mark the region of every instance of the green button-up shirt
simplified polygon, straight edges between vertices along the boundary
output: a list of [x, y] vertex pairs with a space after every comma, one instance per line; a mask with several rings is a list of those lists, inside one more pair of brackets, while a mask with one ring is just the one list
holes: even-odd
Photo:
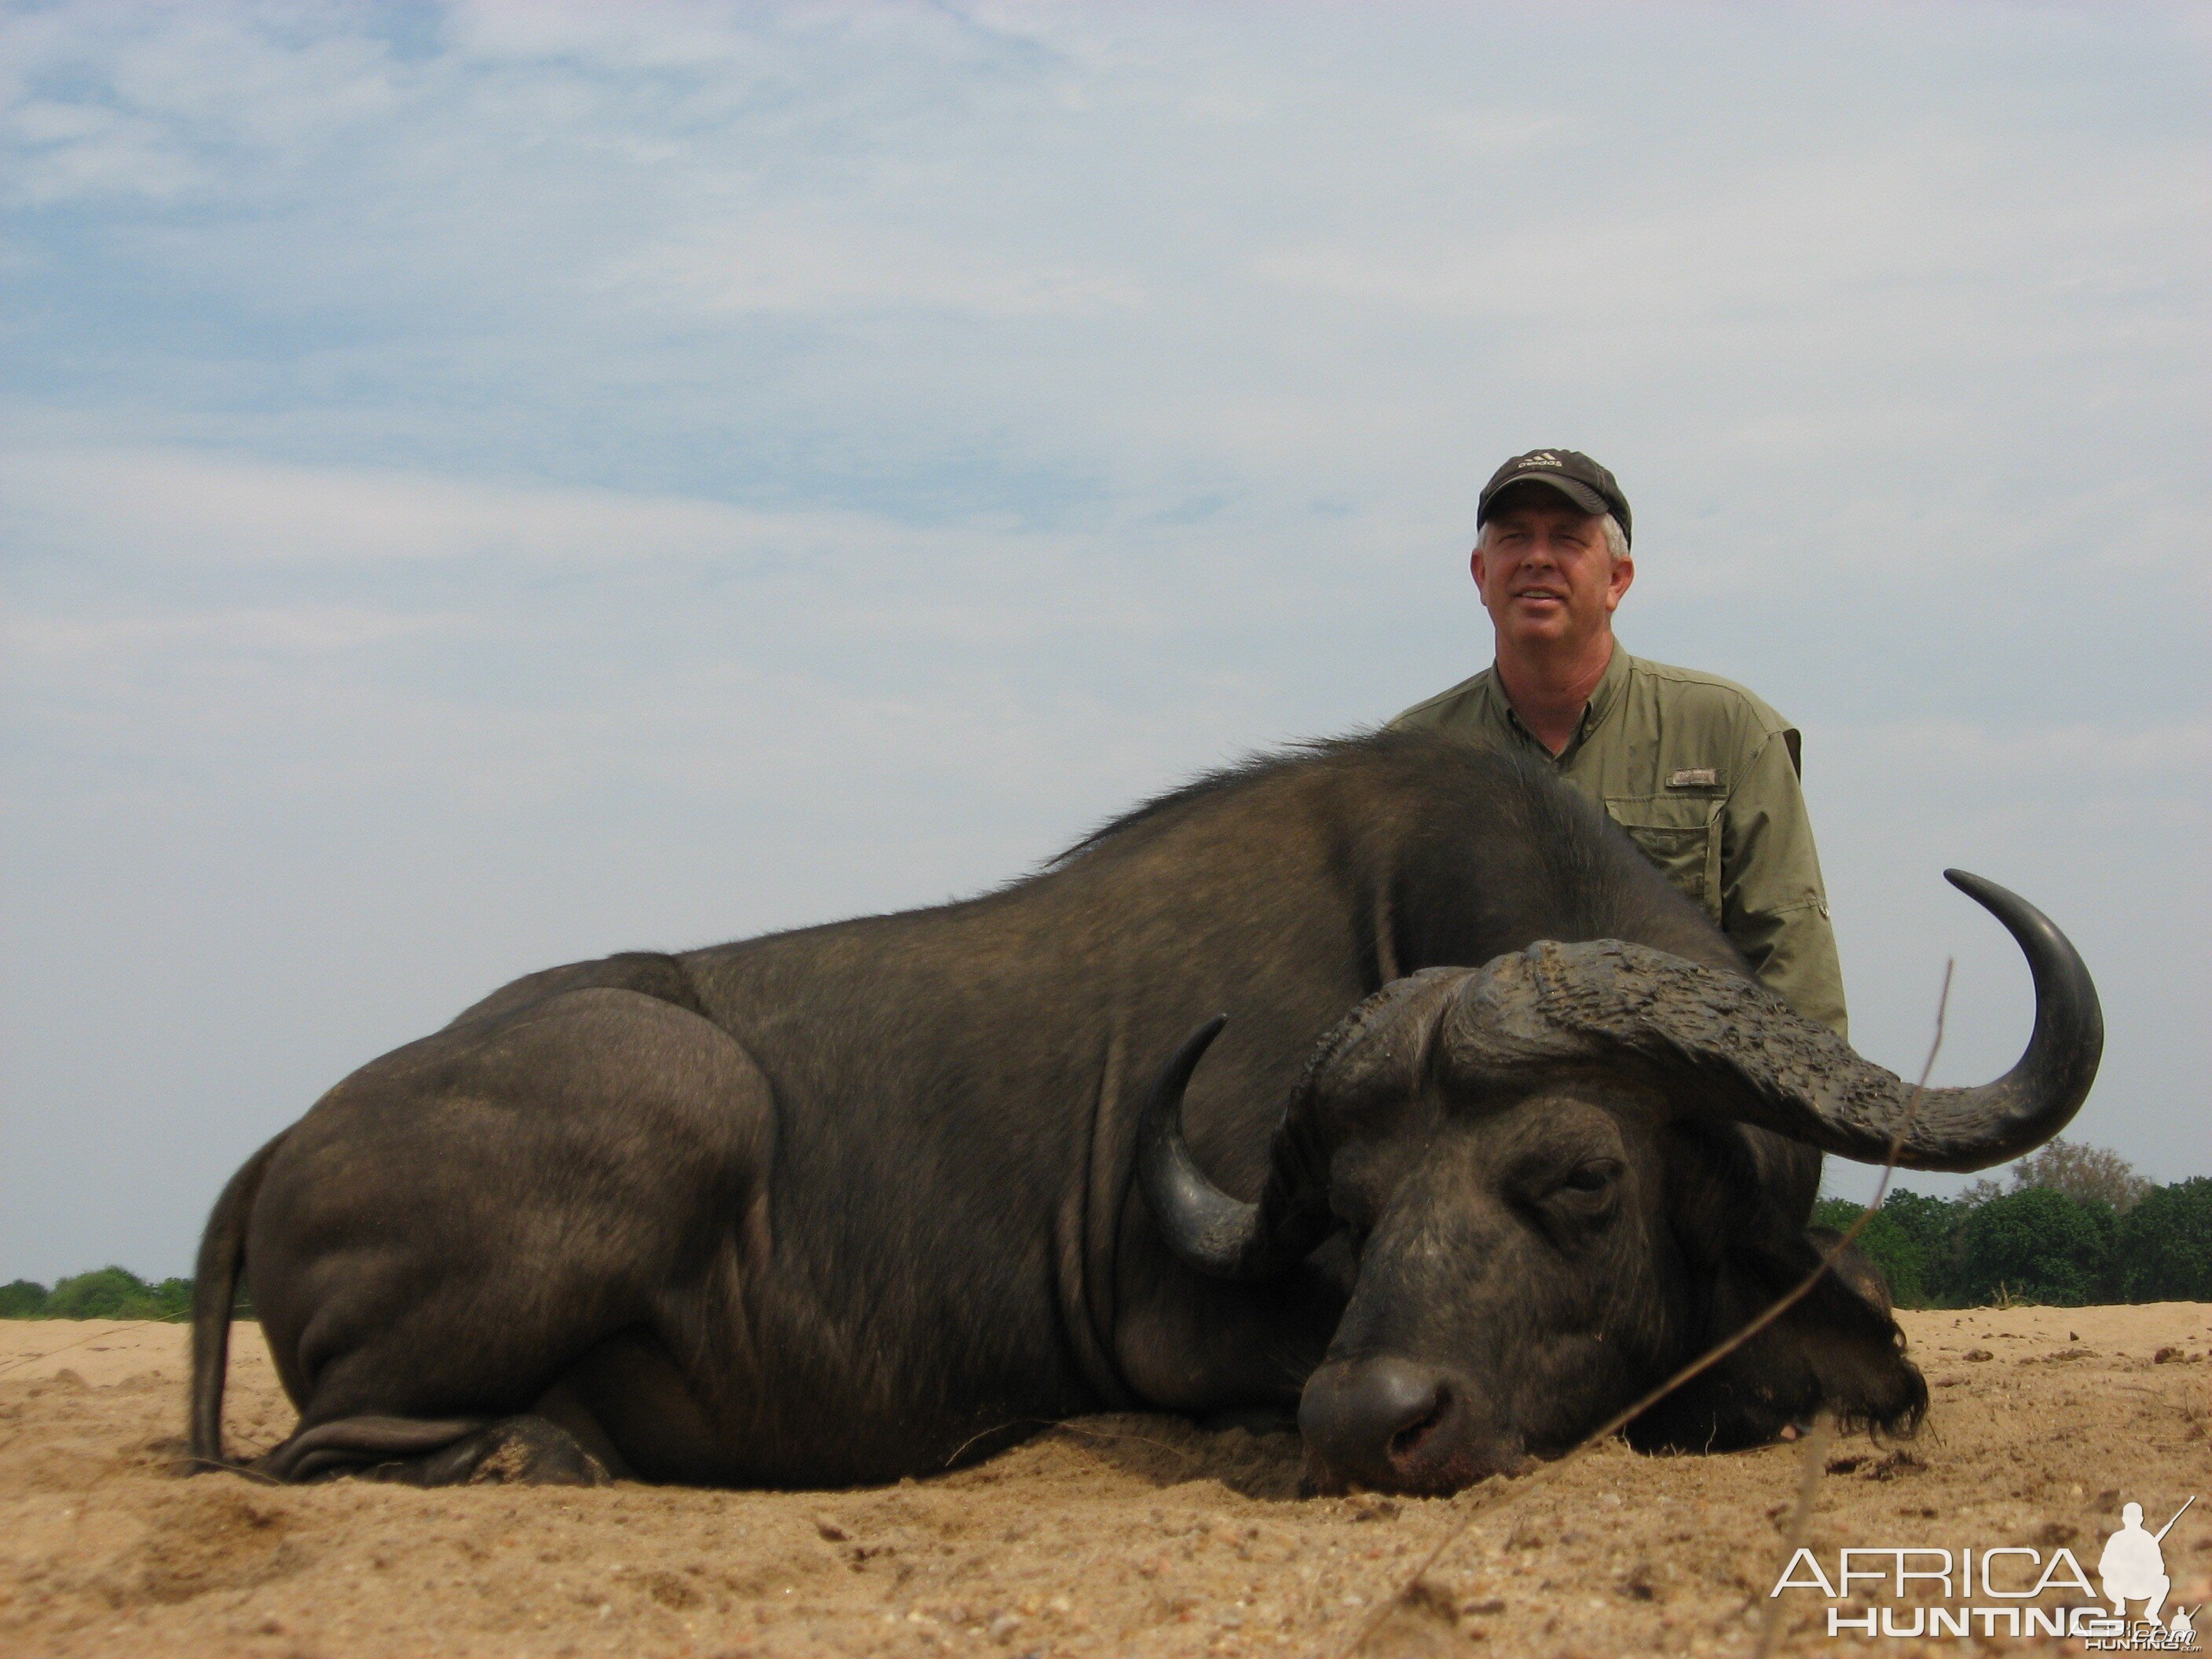
[[1394, 727], [1432, 729], [1546, 759], [1571, 784], [1598, 802], [1679, 890], [1704, 908], [1745, 955], [1759, 981], [1803, 1014], [1844, 1034], [1846, 1017], [1839, 963], [1814, 844], [1800, 787], [1800, 734], [1759, 697], [1724, 678], [1635, 658], [1618, 647], [1565, 750], [1555, 757], [1520, 721], [1491, 669], [1398, 715]]

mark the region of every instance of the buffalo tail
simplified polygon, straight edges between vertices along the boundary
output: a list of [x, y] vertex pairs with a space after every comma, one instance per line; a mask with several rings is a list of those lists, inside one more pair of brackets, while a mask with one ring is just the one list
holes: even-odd
[[281, 1133], [255, 1153], [234, 1176], [217, 1200], [204, 1231], [198, 1257], [193, 1300], [189, 1437], [191, 1455], [197, 1467], [223, 1466], [222, 1416], [231, 1323], [243, 1265], [247, 1224], [266, 1167], [284, 1138]]

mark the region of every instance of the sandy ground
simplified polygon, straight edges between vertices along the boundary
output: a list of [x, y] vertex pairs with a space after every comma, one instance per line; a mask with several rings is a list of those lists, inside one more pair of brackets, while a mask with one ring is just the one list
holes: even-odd
[[[1809, 1462], [1798, 1445], [1729, 1456], [1643, 1458], [1612, 1443], [1537, 1481], [1492, 1482], [1453, 1500], [1298, 1499], [1295, 1437], [1201, 1432], [1172, 1419], [1117, 1417], [1073, 1422], [968, 1472], [881, 1490], [789, 1494], [653, 1489], [538, 1490], [485, 1486], [431, 1492], [353, 1481], [295, 1489], [175, 1473], [185, 1336], [178, 1326], [0, 1321], [0, 1650], [11, 1655], [261, 1656], [267, 1659], [435, 1655], [1337, 1655], [1369, 1626], [1368, 1654], [1750, 1654], [1792, 1540], [1789, 1528]], [[2178, 1605], [2201, 1606], [2212, 1577], [2212, 1305], [1908, 1314], [1904, 1318], [1936, 1402], [1927, 1430], [1905, 1449], [1844, 1438], [1818, 1449], [1805, 1540], [1832, 1574], [1838, 1547], [2072, 1547], [2091, 1572], [2123, 1501], [2140, 1500], [2155, 1527], [2192, 1492], [2201, 1499], [2164, 1545]], [[1780, 1597], [1777, 1652], [2081, 1652], [2081, 1640], [1833, 1640], [1817, 1590]], [[291, 1420], [253, 1327], [240, 1326], [228, 1406], [234, 1448], [266, 1447]]]

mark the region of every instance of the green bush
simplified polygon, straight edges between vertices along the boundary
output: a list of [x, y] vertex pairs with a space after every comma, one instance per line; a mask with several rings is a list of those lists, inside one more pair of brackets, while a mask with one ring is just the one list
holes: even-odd
[[1845, 1199], [1822, 1199], [1814, 1205], [1809, 1224], [1844, 1231], [1856, 1221], [1862, 1206]]
[[1914, 1244], [1926, 1261], [1933, 1262], [1943, 1260], [1954, 1254], [1962, 1206], [1900, 1188], [1888, 1193], [1881, 1211]]
[[2129, 1300], [2136, 1302], [2172, 1300], [2212, 1301], [2212, 1177], [2197, 1177], [2166, 1187], [2152, 1187], [2122, 1220], [2120, 1227], [2120, 1255], [2124, 1265], [2124, 1290]]
[[1924, 1300], [1916, 1305], [1929, 1307], [1958, 1306], [1967, 1300], [1963, 1292], [1962, 1234], [1965, 1220], [1980, 1200], [1963, 1198], [1943, 1200], [1904, 1188], [1890, 1192], [1883, 1206], [1883, 1215], [1892, 1218], [1917, 1247], [1922, 1264]]
[[[1898, 1306], [1908, 1308], [1972, 1307], [2005, 1298], [2056, 1305], [2166, 1300], [2212, 1301], [2212, 1177], [2195, 1177], [2163, 1188], [2139, 1179], [2115, 1153], [2055, 1142], [2045, 1152], [2015, 1165], [2008, 1190], [1984, 1179], [1950, 1200], [1893, 1188], [1857, 1241], [1863, 1252], [1885, 1273]], [[1814, 1224], [1844, 1230], [1857, 1218], [1858, 1205], [1827, 1199], [1815, 1207]], [[2106, 1191], [2120, 1191], [2126, 1203], [2110, 1202]]]
[[2071, 1306], [2098, 1301], [2112, 1293], [2118, 1218], [2110, 1205], [2099, 1200], [2081, 1203], [2051, 1188], [2032, 1188], [1990, 1198], [1967, 1212], [1960, 1231], [1960, 1291], [1969, 1304], [1982, 1304], [2005, 1296], [2017, 1301]]
[[[1893, 1188], [1859, 1237], [1858, 1246], [1883, 1273], [1898, 1307], [1923, 1309], [1960, 1305], [1965, 1298], [1961, 1291], [1960, 1236], [1965, 1219], [1980, 1200], [1979, 1197], [1943, 1200], [1903, 1188]], [[1843, 1231], [1856, 1220], [1863, 1206], [1843, 1200], [1825, 1200], [1814, 1208], [1814, 1224]]]
[[[1925, 1261], [1919, 1246], [1885, 1206], [1873, 1215], [1855, 1240], [1856, 1248], [1881, 1272], [1888, 1286], [1893, 1304], [1903, 1308], [1926, 1306]], [[1843, 1232], [1856, 1224], [1863, 1206], [1842, 1200], [1827, 1200], [1816, 1206], [1812, 1223]]]
[[152, 1285], [119, 1267], [112, 1266], [58, 1281], [50, 1291], [31, 1281], [19, 1280], [0, 1290], [0, 1316], [22, 1318], [110, 1319], [181, 1321], [190, 1316], [193, 1281], [178, 1277]]

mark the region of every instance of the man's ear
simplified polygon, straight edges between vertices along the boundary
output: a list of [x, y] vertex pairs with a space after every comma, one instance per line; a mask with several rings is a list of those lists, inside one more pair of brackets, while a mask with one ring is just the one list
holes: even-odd
[[[1886, 1288], [1870, 1263], [1850, 1249], [1783, 1316], [1631, 1424], [1628, 1437], [1640, 1449], [1730, 1449], [1765, 1443], [1826, 1407], [1847, 1428], [1863, 1426], [1904, 1437], [1915, 1432], [1929, 1403], [1925, 1382], [1904, 1353], [1905, 1340], [1891, 1313]], [[1674, 1163], [1677, 1242], [1698, 1287], [1691, 1334], [1676, 1363], [1683, 1364], [1741, 1329], [1814, 1272], [1838, 1236], [1799, 1224], [1786, 1202], [1758, 1180], [1757, 1161], [1722, 1144], [1731, 1136], [1714, 1138]]]
[[1616, 609], [1627, 592], [1634, 579], [1635, 568], [1632, 556], [1624, 556], [1613, 562], [1608, 580], [1607, 606], [1608, 612]]

